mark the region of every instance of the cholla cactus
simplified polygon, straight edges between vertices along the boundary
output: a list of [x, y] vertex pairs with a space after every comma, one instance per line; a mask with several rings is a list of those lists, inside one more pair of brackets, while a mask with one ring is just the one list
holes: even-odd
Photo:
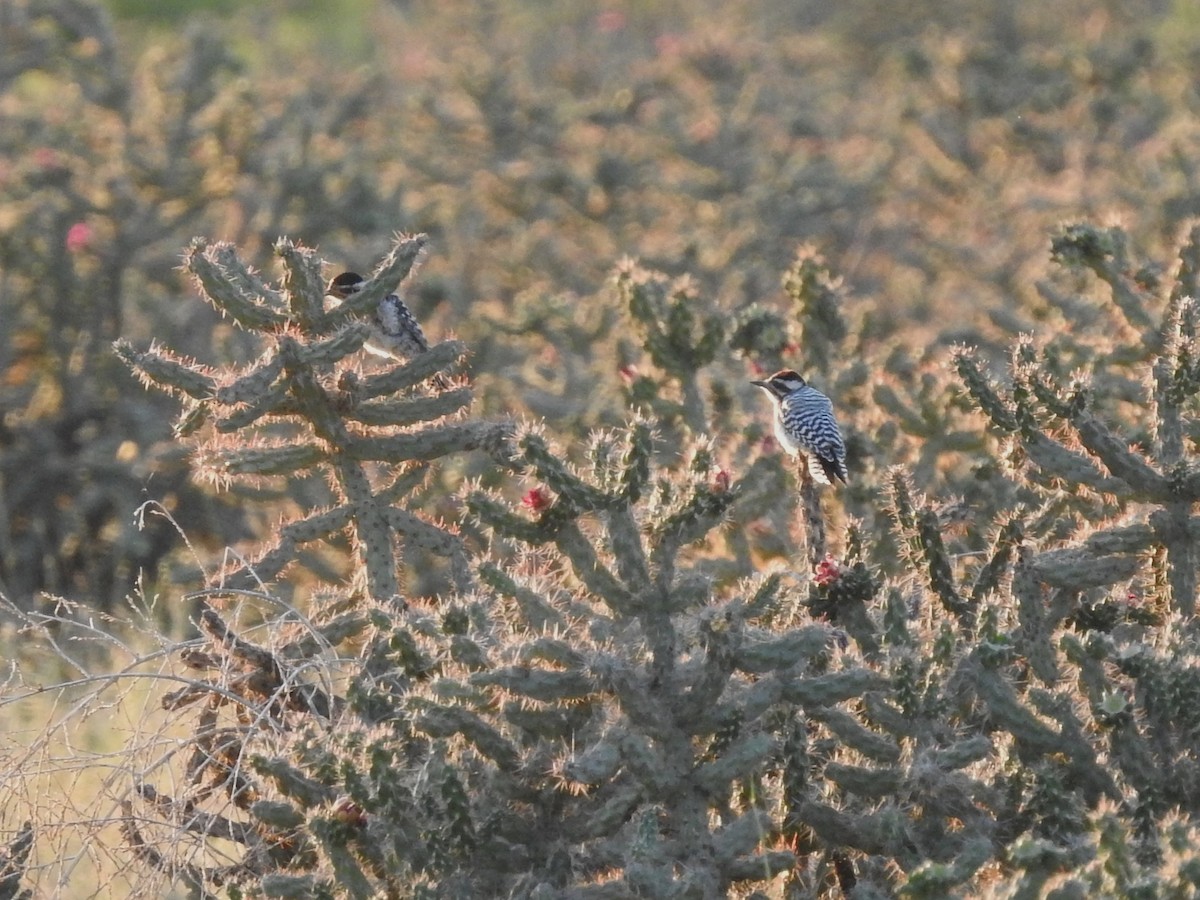
[[[308, 625], [261, 643], [212, 607], [199, 620], [209, 646], [185, 660], [211, 676], [165, 698], [171, 709], [203, 707], [185, 792], [169, 798], [143, 779], [128, 807], [126, 837], [144, 859], [200, 886], [222, 880], [280, 897], [341, 891], [350, 896], [542, 895], [701, 896], [778, 878], [789, 892], [819, 895], [827, 883], [864, 896], [979, 894], [992, 862], [1007, 860], [1012, 885], [1107, 884], [1085, 854], [1097, 853], [1164, 885], [1190, 885], [1182, 844], [1200, 808], [1191, 750], [1200, 731], [1196, 655], [1187, 630], [1190, 523], [1173, 530], [1193, 484], [1185, 444], [1194, 365], [1192, 309], [1180, 286], [1138, 363], [1153, 373], [1140, 430], [1157, 437], [1151, 458], [1122, 439], [1100, 389], [1132, 355], [1096, 342], [1094, 382], [1064, 385], [1056, 364], [1024, 340], [1016, 346], [1010, 387], [999, 387], [967, 351], [954, 358], [970, 395], [1006, 439], [1008, 490], [997, 492], [985, 538], [970, 554], [956, 553], [944, 511], [899, 467], [888, 474], [887, 531], [850, 518], [836, 556], [824, 554], [789, 583], [783, 572], [757, 574], [752, 545], [721, 532], [759, 511], [769, 474], [757, 464], [732, 479], [718, 463], [714, 438], [690, 438], [674, 462], [660, 462], [650, 419], [596, 434], [577, 452], [555, 446], [539, 427], [522, 428], [496, 457], [528, 480], [519, 491], [473, 485], [464, 494], [472, 533], [491, 538], [489, 553], [468, 563], [462, 543], [450, 540], [461, 586], [434, 611], [414, 606], [399, 616], [369, 534], [373, 515], [411, 541], [436, 527], [373, 505], [372, 497], [400, 497], [403, 473], [381, 492], [360, 461], [403, 459], [417, 445], [402, 432], [362, 438], [380, 386], [413, 388], [433, 370], [402, 367], [372, 378], [345, 371], [345, 360], [363, 340], [350, 308], [329, 314], [308, 298], [320, 285], [310, 256], [284, 245], [284, 290], [259, 284], [218, 248], [204, 248], [190, 263], [234, 315], [268, 334], [277, 347], [247, 372], [225, 378], [160, 353], [126, 357], [196, 403], [184, 423], [237, 433], [281, 409], [305, 425], [288, 440], [251, 448], [212, 442], [205, 460], [223, 478], [328, 464], [346, 496], [338, 516], [366, 515], [359, 542], [366, 597], [333, 603]], [[500, 444], [501, 426], [430, 423], [415, 432], [436, 449]], [[1152, 512], [1086, 528], [1064, 541], [1058, 515], [1135, 499]], [[181, 833], [206, 850], [216, 835], [242, 846], [235, 863], [185, 861]], [[388, 401], [391, 430], [404, 410], [454, 408], [453, 393]], [[407, 271], [403, 241], [372, 284], [385, 292]], [[268, 572], [300, 537], [285, 524], [280, 543], [258, 559]], [[272, 728], [226, 721], [231, 700]], [[329, 650], [349, 638], [365, 646], [353, 661]], [[154, 837], [175, 822], [174, 856]], [[291, 317], [320, 324], [307, 342]], [[336, 460], [325, 449], [340, 441], [352, 450]], [[935, 408], [935, 382], [921, 388]]]
[[[126, 803], [125, 837], [144, 860], [195, 885], [251, 880], [307, 864], [315, 844], [326, 847], [334, 868], [344, 867], [345, 848], [322, 829], [349, 834], [363, 817], [354, 802], [292, 772], [287, 755], [346, 715], [348, 700], [330, 689], [333, 672], [346, 664], [331, 650], [348, 639], [367, 639], [365, 667], [348, 675], [360, 698], [375, 690], [392, 655], [387, 624], [407, 608], [400, 581], [403, 547], [418, 547], [447, 559], [459, 591], [474, 584], [463, 542], [456, 532], [422, 518], [399, 504], [420, 480], [421, 467], [429, 460], [479, 447], [503, 457], [508, 425], [453, 419], [472, 396], [465, 384], [431, 395], [417, 388], [464, 354], [457, 342], [439, 344], [409, 363], [366, 375], [354, 357], [368, 336], [368, 326], [357, 319], [408, 275], [424, 244], [423, 236], [401, 238], [359, 295], [327, 310], [320, 262], [312, 252], [283, 239], [275, 248], [285, 270], [281, 286], [268, 283], [240, 262], [231, 246], [196, 241], [185, 261], [205, 296], [218, 310], [265, 341], [264, 355], [243, 371], [220, 371], [183, 360], [158, 346], [142, 353], [121, 341], [116, 350], [144, 379], [186, 401], [175, 430], [195, 444], [199, 473], [220, 485], [243, 479], [258, 481], [324, 471], [336, 502], [279, 524], [273, 544], [249, 560], [214, 575], [198, 620], [209, 648], [184, 652], [184, 663], [208, 676], [164, 698], [167, 709], [202, 708], [185, 779], [170, 797], [144, 779]], [[301, 546], [333, 539], [346, 531], [353, 538], [355, 591], [343, 592], [268, 645], [249, 640], [216, 609], [219, 600], [263, 590], [299, 560]], [[242, 859], [218, 865], [202, 853], [193, 860], [183, 848], [189, 839], [203, 845], [217, 835], [242, 847]], [[324, 820], [308, 816], [309, 837], [295, 835], [299, 812], [265, 796], [264, 779], [274, 780], [279, 795], [324, 810]], [[280, 737], [296, 731], [298, 743], [286, 751]], [[177, 831], [164, 851], [162, 829]], [[238, 712], [230, 722], [223, 710], [232, 703]], [[205, 812], [216, 796], [224, 807]], [[177, 824], [184, 810], [191, 810], [186, 825]], [[372, 623], [385, 637], [370, 639]]]
[[[243, 327], [266, 336], [270, 348], [246, 371], [220, 373], [181, 360], [159, 347], [140, 353], [119, 342], [117, 352], [147, 380], [187, 400], [176, 429], [179, 436], [189, 436], [211, 421], [195, 451], [199, 474], [222, 486], [234, 479], [260, 480], [324, 469], [335, 491], [335, 505], [280, 525], [277, 543], [248, 563], [217, 575], [213, 585], [228, 589], [250, 589], [274, 579], [295, 560], [298, 546], [351, 530], [368, 594], [377, 603], [399, 599], [397, 537], [449, 558], [461, 588], [469, 582], [461, 541], [453, 534], [396, 507], [395, 501], [413, 486], [413, 467], [447, 453], [498, 444], [497, 426], [441, 421], [462, 409], [471, 399], [466, 386], [431, 396], [392, 397], [413, 387], [462, 355], [463, 345], [448, 341], [407, 364], [367, 378], [347, 363], [369, 336], [366, 324], [356, 321], [407, 275], [425, 242], [422, 236], [401, 239], [363, 291], [334, 309], [325, 310], [320, 264], [312, 252], [282, 240], [276, 249], [286, 269], [282, 289], [270, 286], [244, 266], [228, 245], [195, 242], [187, 254], [187, 266], [214, 307]], [[396, 465], [399, 475], [377, 487], [371, 478], [372, 462]], [[301, 423], [281, 432], [280, 422]], [[421, 429], [412, 427], [426, 421], [435, 425]]]
[[[699, 371], [713, 361], [724, 340], [725, 328], [720, 315], [697, 295], [697, 286], [685, 278], [672, 281], [660, 274], [647, 271], [628, 260], [619, 267], [616, 277], [617, 290], [642, 340], [643, 348], [657, 367], [677, 383], [681, 398], [677, 414], [694, 433], [705, 433], [708, 417], [699, 379]], [[647, 379], [631, 394], [634, 401], [652, 402], [660, 418], [668, 422], [668, 408], [652, 380]]]
[[[1022, 692], [995, 682], [978, 695], [1021, 750], [1025, 763], [1054, 747], [1067, 766], [1038, 764], [1026, 772], [1026, 822], [1032, 833], [1011, 851], [1023, 891], [1053, 881], [1067, 890], [1124, 894], [1135, 879], [1186, 893], [1195, 889], [1194, 861], [1175, 871], [1158, 867], [1200, 812], [1195, 795], [1177, 790], [1197, 774], [1188, 747], [1195, 737], [1196, 654], [1189, 633], [1195, 602], [1195, 535], [1190, 514], [1198, 486], [1185, 443], [1197, 381], [1194, 294], [1200, 229], [1190, 229], [1181, 247], [1178, 275], [1169, 285], [1136, 276], [1123, 231], [1072, 225], [1054, 243], [1056, 258], [1073, 268], [1090, 270], [1107, 286], [1111, 305], [1057, 295], [1063, 307], [1111, 317], [1118, 342], [1084, 330], [1042, 347], [1025, 338], [1014, 346], [1008, 387], [991, 380], [977, 355], [960, 349], [954, 363], [972, 398], [1009, 443], [1008, 455], [1028, 476], [1025, 490], [1032, 505], [1006, 521], [971, 596], [971, 606], [1002, 587], [996, 562], [1015, 553], [1010, 608], [1018, 626], [987, 652], [997, 660], [1020, 660], [1042, 686], [1023, 692], [1041, 716], [1058, 724], [1052, 731], [1018, 708]], [[1080, 858], [1073, 849], [1090, 814], [1100, 835], [1096, 852], [1112, 859], [1116, 882], [1108, 883], [1095, 866], [1067, 878]], [[1080, 787], [1085, 804], [1051, 830], [1028, 816], [1034, 808], [1072, 810], [1063, 778]], [[1038, 549], [1032, 541], [1053, 535], [1056, 523], [1071, 511], [1088, 523], [1069, 545]], [[950, 564], [933, 549], [930, 559], [931, 581]], [[979, 629], [996, 635], [993, 612], [984, 604]], [[1061, 363], [1068, 354], [1087, 370], [1067, 376]], [[954, 604], [965, 599], [950, 586], [936, 592]], [[1184, 811], [1184, 825], [1167, 814], [1172, 805]], [[1106, 805], [1105, 798], [1124, 798], [1119, 812]], [[932, 869], [916, 880], [934, 888]], [[1130, 401], [1118, 414], [1113, 400]], [[994, 661], [979, 671], [1000, 672]]]
[[765, 788], [789, 739], [788, 710], [798, 703], [836, 717], [835, 705], [875, 685], [875, 676], [850, 661], [830, 672], [825, 668], [834, 634], [816, 623], [774, 630], [768, 623], [782, 615], [787, 601], [778, 577], [717, 585], [701, 547], [737, 497], [740, 486], [717, 476], [710, 445], [697, 442], [675, 472], [653, 465], [649, 424], [636, 421], [625, 433], [595, 435], [579, 468], [568, 466], [535, 429], [516, 440], [537, 497], [523, 513], [490, 492], [468, 493], [467, 507], [500, 543], [516, 545], [533, 560], [546, 554], [566, 561], [571, 575], [557, 587], [548, 569], [518, 578], [492, 565], [480, 572], [516, 639], [496, 648], [496, 669], [472, 676], [473, 682], [503, 690], [513, 698], [506, 709], [514, 731], [514, 763], [496, 788], [479, 796], [530, 797], [557, 791], [563, 805], [539, 802], [536, 831], [518, 827], [505, 835], [533, 865], [529, 883], [560, 891], [580, 889], [606, 871], [615, 895], [722, 894], [738, 881], [766, 878], [795, 866], [793, 851], [771, 845], [781, 808]]
[[[1108, 510], [1108, 497], [1160, 507], [1139, 522], [1126, 520], [1094, 531], [1082, 546], [1048, 555], [1038, 563], [1039, 570], [1060, 585], [1085, 589], [1128, 581], [1140, 567], [1139, 556], [1162, 549], [1170, 606], [1187, 616], [1194, 612], [1196, 588], [1194, 537], [1189, 530], [1189, 513], [1200, 483], [1185, 452], [1186, 406], [1200, 389], [1200, 375], [1195, 344], [1198, 313], [1192, 295], [1196, 259], [1200, 252], [1200, 229], [1192, 229], [1181, 251], [1180, 277], [1167, 298], [1158, 324], [1143, 331], [1128, 353], [1104, 347], [1087, 355], [1094, 375], [1061, 376], [1058, 348], [1039, 348], [1029, 339], [1019, 341], [1013, 353], [1010, 390], [1002, 390], [987, 377], [978, 358], [966, 349], [957, 352], [954, 363], [972, 396], [1000, 432], [1013, 436], [1037, 485], [1062, 485], [1094, 519]], [[1110, 289], [1112, 301], [1127, 326], [1148, 327], [1154, 296], [1130, 276], [1121, 233], [1076, 226], [1055, 243], [1057, 257], [1096, 272]], [[1144, 434], [1142, 451], [1096, 408], [1115, 385], [1121, 398], [1135, 401], [1136, 418], [1130, 425]], [[1152, 381], [1136, 394], [1127, 374], [1136, 365], [1148, 364]], [[1041, 424], [1049, 419], [1060, 431], [1054, 434]], [[1083, 356], [1088, 349], [1077, 345], [1073, 353]]]

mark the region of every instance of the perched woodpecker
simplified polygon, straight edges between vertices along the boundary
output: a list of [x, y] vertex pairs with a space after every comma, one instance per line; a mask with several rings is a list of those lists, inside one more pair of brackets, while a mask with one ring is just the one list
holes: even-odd
[[817, 482], [829, 484], [836, 478], [844, 483], [848, 481], [844, 440], [834, 416], [832, 403], [827, 396], [807, 384], [799, 374], [792, 370], [781, 370], [765, 380], [750, 382], [766, 391], [774, 405], [774, 430], [777, 438], [787, 452], [794, 456], [804, 453], [809, 462], [809, 471]]
[[[420, 325], [398, 294], [388, 294], [379, 304], [371, 318], [372, 336], [363, 347], [373, 354], [394, 359], [399, 358], [409, 359], [428, 350], [429, 344]], [[359, 292], [366, 285], [366, 279], [354, 272], [344, 272], [331, 280], [326, 293], [342, 301]]]

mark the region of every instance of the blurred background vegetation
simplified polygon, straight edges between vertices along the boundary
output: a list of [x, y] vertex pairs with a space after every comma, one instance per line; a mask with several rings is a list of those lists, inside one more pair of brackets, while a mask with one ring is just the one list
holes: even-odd
[[[976, 500], [1006, 495], [970, 441], [929, 444], [971, 416], [942, 392], [951, 344], [972, 343], [996, 366], [1015, 333], [1064, 331], [1061, 297], [1085, 276], [1050, 270], [1050, 237], [1067, 219], [1124, 225], [1138, 259], [1168, 260], [1188, 220], [1200, 214], [1200, 14], [1189, 0], [966, 0], [802, 2], [515, 2], [319, 0], [283, 3], [15, 0], [0, 8], [0, 567], [0, 593], [22, 611], [53, 607], [59, 596], [111, 613], [130, 595], [167, 597], [152, 610], [167, 631], [188, 628], [178, 597], [220, 565], [222, 553], [267, 535], [283, 510], [321, 503], [321, 482], [221, 494], [190, 479], [187, 454], [171, 431], [172, 402], [142, 389], [111, 353], [112, 340], [158, 341], [214, 365], [249, 363], [259, 348], [197, 299], [178, 263], [193, 235], [234, 242], [249, 260], [274, 275], [271, 247], [280, 234], [316, 247], [334, 271], [371, 268], [399, 231], [429, 233], [432, 251], [409, 287], [410, 304], [434, 339], [454, 335], [471, 346], [477, 415], [544, 418], [562, 446], [641, 407], [683, 433], [689, 424], [628, 323], [613, 276], [626, 255], [668, 280], [686, 276], [697, 309], [726, 323], [727, 343], [702, 376], [722, 466], [738, 474], [768, 456], [766, 414], [747, 379], [783, 363], [804, 371], [839, 400], [860, 481], [847, 492], [847, 511], [869, 522], [884, 469], [905, 464], [921, 491]], [[786, 274], [828, 279], [870, 361], [867, 372], [842, 359], [822, 373], [794, 327], [800, 293], [785, 286]], [[427, 515], [456, 518], [455, 489], [485, 471], [469, 461], [446, 464], [419, 497]], [[415, 597], [447, 589], [438, 568], [413, 567], [408, 582]], [[768, 532], [755, 534], [757, 553], [781, 553]], [[1152, 285], [1163, 273], [1148, 265], [1130, 273]], [[334, 577], [339, 561], [312, 561]]]

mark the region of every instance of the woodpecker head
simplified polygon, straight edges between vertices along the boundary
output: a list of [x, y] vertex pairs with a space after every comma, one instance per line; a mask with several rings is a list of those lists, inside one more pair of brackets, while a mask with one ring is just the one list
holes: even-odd
[[796, 371], [784, 369], [777, 372], [768, 379], [751, 381], [750, 383], [761, 388], [774, 398], [778, 400], [783, 398], [806, 385], [805, 381]]
[[357, 273], [348, 271], [340, 274], [331, 280], [326, 290], [327, 294], [343, 300], [360, 291], [367, 281]]

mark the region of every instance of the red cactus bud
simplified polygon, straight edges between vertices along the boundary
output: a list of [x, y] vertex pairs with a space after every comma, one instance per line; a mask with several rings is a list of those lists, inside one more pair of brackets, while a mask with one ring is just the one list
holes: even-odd
[[530, 509], [535, 512], [540, 512], [550, 505], [551, 500], [545, 489], [541, 487], [535, 487], [528, 491], [523, 497], [521, 501], [522, 505]]
[[832, 584], [840, 578], [841, 572], [839, 564], [831, 555], [827, 555], [817, 566], [815, 572], [814, 579], [819, 586], [827, 586]]

